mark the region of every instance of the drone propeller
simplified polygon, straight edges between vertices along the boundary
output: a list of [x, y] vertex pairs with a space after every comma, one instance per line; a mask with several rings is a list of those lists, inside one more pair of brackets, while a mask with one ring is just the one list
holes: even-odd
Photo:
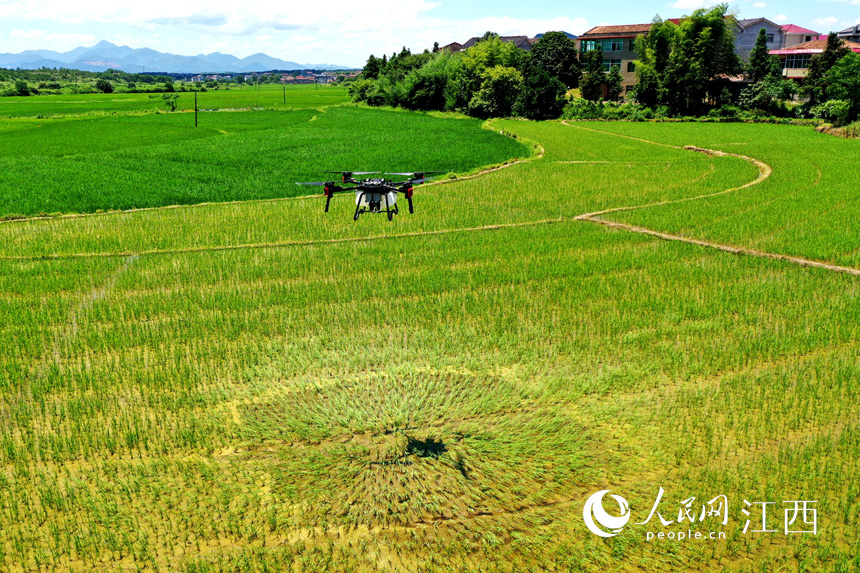
[[379, 171], [363, 171], [365, 172], [357, 171], [324, 171], [324, 173], [335, 173], [340, 174], [342, 178], [342, 182], [346, 183], [355, 175], [364, 175], [380, 173]]
[[445, 173], [445, 171], [420, 171], [416, 172], [392, 172], [386, 173], [390, 175], [413, 176], [417, 176], [422, 177], [425, 175], [432, 174]]
[[298, 182], [295, 184], [299, 185], [316, 186], [325, 186], [329, 184], [328, 182]]

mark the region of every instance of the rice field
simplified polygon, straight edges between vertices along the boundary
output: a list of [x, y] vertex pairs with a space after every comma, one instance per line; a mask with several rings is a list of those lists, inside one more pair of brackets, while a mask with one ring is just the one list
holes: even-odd
[[35, 215], [80, 213], [147, 208], [162, 206], [291, 197], [319, 189], [295, 186], [298, 181], [324, 181], [338, 176], [321, 172], [325, 170], [442, 171], [460, 173], [529, 153], [526, 148], [512, 139], [480, 128], [479, 120], [446, 118], [348, 107], [256, 112], [209, 112], [199, 114], [197, 128], [193, 114], [181, 113], [0, 120], [0, 163], [6, 176], [0, 181], [0, 217], [11, 218]]
[[[486, 173], [422, 186], [415, 193], [416, 214], [352, 219], [349, 197], [336, 197], [326, 215], [319, 196], [0, 222], [0, 565], [11, 571], [49, 570], [310, 571], [604, 571], [608, 570], [851, 571], [860, 567], [857, 529], [860, 380], [858, 276], [764, 258], [736, 255], [574, 219], [583, 213], [686, 199], [742, 187], [762, 175], [748, 160], [652, 144], [693, 145], [755, 157], [773, 168], [770, 177], [732, 193], [601, 216], [682, 236], [853, 265], [859, 241], [850, 231], [854, 182], [842, 167], [858, 153], [857, 143], [790, 126], [523, 122], [495, 120], [484, 131], [516, 135], [516, 152], [529, 158]], [[728, 525], [690, 524], [693, 530], [719, 529], [722, 540], [650, 542], [645, 535], [661, 525], [641, 525], [662, 486], [661, 515], [675, 520], [684, 500], [727, 496]], [[775, 533], [744, 533], [743, 501], [816, 500], [818, 534], [784, 534], [774, 509]], [[625, 496], [634, 518], [616, 538], [597, 538], [583, 524], [583, 502], [602, 488]], [[845, 228], [842, 234], [821, 229], [825, 221]], [[814, 150], [798, 158], [792, 147]]]
[[[0, 97], [0, 118], [23, 117], [35, 117], [39, 119], [67, 116], [142, 113], [152, 113], [166, 110], [161, 93], [120, 93], [100, 94], [83, 94], [13, 97]], [[259, 86], [247, 85], [197, 93], [198, 109], [296, 109], [315, 108], [343, 104], [350, 100], [347, 90], [344, 86], [330, 85], [282, 85], [264, 84]], [[178, 110], [194, 110], [195, 93], [190, 92], [176, 92], [179, 96], [176, 101]]]

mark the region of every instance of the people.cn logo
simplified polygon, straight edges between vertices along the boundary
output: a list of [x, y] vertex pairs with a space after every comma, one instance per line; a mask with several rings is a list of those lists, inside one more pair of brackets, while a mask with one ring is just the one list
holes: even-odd
[[[617, 535], [630, 518], [630, 512], [629, 505], [623, 497], [611, 493], [610, 497], [614, 498], [620, 508], [621, 517], [615, 517], [609, 514], [604, 510], [602, 502], [604, 497], [611, 490], [601, 490], [592, 495], [586, 500], [583, 511], [583, 516], [586, 526], [596, 535], [607, 538]], [[609, 530], [609, 533], [600, 527], [600, 526]]]

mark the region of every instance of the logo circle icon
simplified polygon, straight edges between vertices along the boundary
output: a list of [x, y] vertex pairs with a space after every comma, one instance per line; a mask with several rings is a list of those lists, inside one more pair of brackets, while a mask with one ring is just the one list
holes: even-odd
[[[586, 526], [596, 535], [606, 538], [612, 537], [618, 534], [630, 518], [630, 512], [629, 505], [623, 497], [617, 495], [609, 494], [619, 505], [621, 516], [617, 517], [608, 514], [603, 507], [603, 497], [612, 490], [601, 490], [592, 495], [586, 500], [583, 511], [583, 516]], [[609, 530], [609, 533], [600, 527], [600, 526]]]

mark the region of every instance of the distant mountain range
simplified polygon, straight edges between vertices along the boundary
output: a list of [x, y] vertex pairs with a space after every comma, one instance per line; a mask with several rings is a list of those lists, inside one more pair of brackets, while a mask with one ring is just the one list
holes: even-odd
[[112, 68], [131, 73], [150, 72], [181, 73], [223, 73], [260, 72], [270, 70], [300, 70], [305, 69], [324, 70], [347, 69], [350, 67], [325, 64], [301, 64], [272, 57], [262, 53], [257, 53], [241, 59], [231, 55], [216, 52], [194, 56], [184, 56], [159, 52], [148, 48], [134, 49], [127, 46], [118, 46], [107, 41], [102, 41], [92, 47], [79, 47], [64, 53], [47, 50], [29, 50], [16, 54], [0, 53], [0, 67], [9, 68], [36, 69], [43, 67], [76, 69], [84, 71], [99, 72]]

